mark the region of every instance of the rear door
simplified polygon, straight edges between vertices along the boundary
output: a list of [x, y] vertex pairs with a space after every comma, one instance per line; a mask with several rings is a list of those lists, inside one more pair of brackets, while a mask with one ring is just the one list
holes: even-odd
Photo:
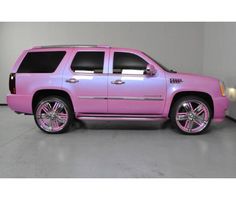
[[109, 52], [109, 48], [92, 48], [84, 49], [86, 48], [81, 48], [74, 51], [72, 57], [70, 65], [64, 74], [64, 78], [63, 85], [71, 94], [74, 106], [76, 112], [81, 114], [96, 113], [107, 113], [107, 76], [108, 70]]
[[[111, 62], [110, 63], [108, 83], [108, 113], [113, 114], [147, 115], [152, 114], [158, 115], [162, 114], [164, 106], [166, 93], [166, 86], [165, 77], [163, 71], [158, 69], [160, 68], [146, 56], [140, 52], [137, 51], [125, 50], [114, 49], [110, 51]], [[157, 73], [155, 75], [151, 76], [145, 74], [145, 71], [148, 64], [152, 64], [157, 69]]]

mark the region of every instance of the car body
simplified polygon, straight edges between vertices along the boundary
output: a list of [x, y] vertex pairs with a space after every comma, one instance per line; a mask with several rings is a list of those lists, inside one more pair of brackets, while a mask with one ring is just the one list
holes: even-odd
[[[50, 97], [58, 98], [63, 102], [65, 98], [66, 103], [72, 113], [73, 117], [79, 120], [104, 120], [157, 120], [161, 119], [176, 118], [176, 112], [172, 118], [170, 112], [174, 112], [173, 107], [177, 108], [176, 102], [182, 99], [182, 104], [188, 102], [193, 98], [198, 98], [193, 101], [192, 115], [195, 115], [194, 109], [202, 103], [208, 111], [204, 114], [203, 119], [207, 114], [207, 124], [203, 129], [194, 131], [186, 131], [177, 126], [182, 132], [189, 133], [199, 133], [204, 131], [210, 123], [210, 120], [221, 121], [224, 119], [226, 109], [228, 108], [228, 101], [224, 93], [224, 85], [220, 80], [210, 77], [178, 72], [167, 69], [150, 57], [141, 51], [133, 49], [121, 48], [114, 48], [107, 46], [86, 46], [76, 45], [62, 46], [48, 46], [36, 47], [24, 51], [17, 60], [10, 73], [9, 85], [11, 93], [7, 97], [8, 106], [13, 110], [19, 113], [32, 114], [36, 115], [38, 104], [44, 99]], [[41, 127], [36, 117], [36, 122], [39, 127], [46, 132], [53, 133], [63, 132], [67, 129], [64, 128], [53, 131]], [[46, 114], [43, 110], [44, 117], [55, 121], [55, 112], [54, 117], [50, 118], [53, 113]], [[190, 111], [185, 110], [187, 114], [182, 118], [189, 118]], [[47, 62], [52, 64], [54, 69], [48, 69]], [[190, 100], [183, 99], [190, 96]]]

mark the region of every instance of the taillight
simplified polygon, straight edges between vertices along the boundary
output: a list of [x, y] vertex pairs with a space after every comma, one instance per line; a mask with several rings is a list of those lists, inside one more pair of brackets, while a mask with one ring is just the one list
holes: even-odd
[[11, 73], [9, 76], [9, 89], [11, 93], [12, 94], [16, 94], [16, 83], [15, 85], [16, 81], [16, 76], [15, 78], [16, 74], [15, 73]]

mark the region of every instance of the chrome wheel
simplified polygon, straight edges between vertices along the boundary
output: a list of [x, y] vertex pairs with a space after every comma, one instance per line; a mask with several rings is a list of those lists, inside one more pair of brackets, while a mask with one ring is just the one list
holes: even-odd
[[66, 125], [69, 119], [69, 113], [66, 106], [64, 102], [59, 99], [54, 98], [56, 99], [46, 100], [41, 102], [37, 108], [36, 112], [35, 113], [36, 116], [35, 117], [37, 123], [44, 131], [52, 133], [60, 132]]
[[206, 104], [201, 101], [197, 100], [193, 99], [195, 100], [186, 100], [181, 103], [178, 105], [175, 118], [177, 126], [184, 132], [189, 133], [198, 133], [205, 129], [207, 126], [210, 120], [210, 113], [208, 108]]

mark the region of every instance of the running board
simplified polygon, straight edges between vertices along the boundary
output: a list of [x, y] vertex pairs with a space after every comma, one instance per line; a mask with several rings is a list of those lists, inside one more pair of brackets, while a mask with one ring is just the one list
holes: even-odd
[[82, 120], [107, 120], [111, 121], [109, 120], [118, 121], [157, 121], [165, 119], [166, 118], [160, 117], [110, 117], [94, 116], [79, 116], [81, 117], [77, 117], [77, 119]]

